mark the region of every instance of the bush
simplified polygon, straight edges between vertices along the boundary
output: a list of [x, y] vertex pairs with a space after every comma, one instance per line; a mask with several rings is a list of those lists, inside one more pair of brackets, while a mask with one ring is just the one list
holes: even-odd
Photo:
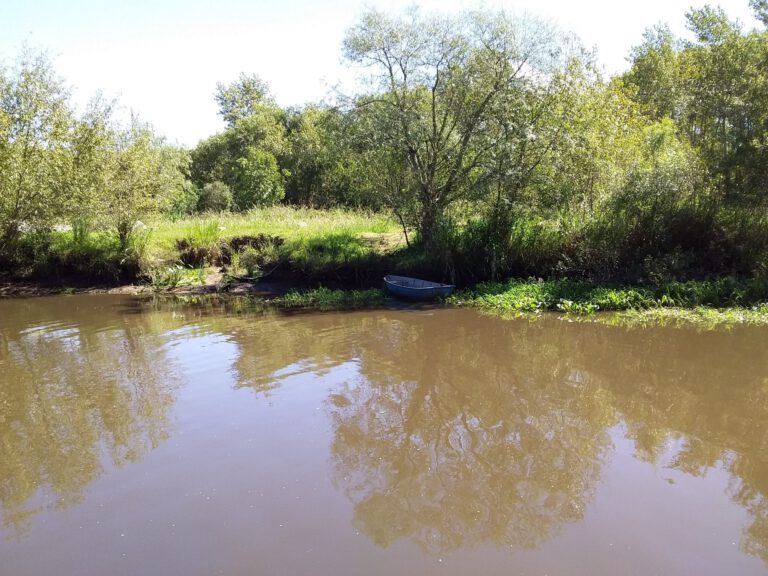
[[250, 278], [255, 278], [261, 275], [259, 263], [261, 256], [258, 250], [251, 246], [246, 246], [239, 255], [239, 265], [245, 269], [246, 275]]
[[231, 209], [233, 202], [233, 195], [229, 187], [224, 182], [216, 181], [203, 185], [203, 187], [198, 198], [197, 207], [199, 211], [212, 211], [216, 212], [227, 211]]

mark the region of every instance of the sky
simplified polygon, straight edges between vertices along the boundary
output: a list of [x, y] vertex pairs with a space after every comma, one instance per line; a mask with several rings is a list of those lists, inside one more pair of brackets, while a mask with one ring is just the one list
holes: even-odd
[[[332, 98], [332, 88], [341, 81], [349, 83], [350, 71], [341, 61], [341, 44], [345, 32], [369, 6], [396, 13], [415, 2], [411, 0], [278, 0], [0, 0], [0, 62], [11, 63], [24, 43], [49, 52], [56, 69], [70, 88], [75, 102], [81, 106], [96, 92], [118, 99], [124, 114], [133, 111], [171, 141], [188, 147], [223, 129], [213, 97], [217, 82], [233, 82], [241, 72], [257, 74], [268, 83], [279, 105], [294, 106]], [[626, 70], [628, 50], [641, 42], [643, 31], [659, 22], [667, 22], [678, 35], [685, 35], [685, 11], [706, 2], [696, 0], [507, 0], [419, 0], [423, 12], [453, 12], [482, 6], [532, 14], [551, 20], [564, 30], [575, 33], [586, 47], [597, 49], [598, 59], [608, 75]], [[719, 2], [731, 18], [738, 18], [748, 28], [757, 26], [746, 0], [726, 0]]]

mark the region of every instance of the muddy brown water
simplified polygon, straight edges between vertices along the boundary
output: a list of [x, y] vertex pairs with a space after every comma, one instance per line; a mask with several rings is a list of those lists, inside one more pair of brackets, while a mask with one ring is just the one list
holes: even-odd
[[239, 303], [208, 302], [193, 306], [121, 296], [87, 295], [0, 301], [0, 572], [1, 576], [138, 575], [464, 575], [765, 574], [768, 570], [768, 329], [746, 327], [706, 332], [677, 328], [632, 329], [557, 320], [503, 320], [467, 310], [390, 310], [282, 315], [250, 312]]

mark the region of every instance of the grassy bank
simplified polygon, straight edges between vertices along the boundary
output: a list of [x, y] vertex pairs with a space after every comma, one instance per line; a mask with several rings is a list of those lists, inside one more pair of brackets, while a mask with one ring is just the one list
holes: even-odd
[[740, 324], [768, 324], [768, 279], [738, 279], [729, 277], [708, 281], [671, 282], [657, 287], [636, 286], [632, 287], [608, 286], [570, 280], [512, 280], [500, 283], [484, 283], [470, 289], [459, 291], [448, 299], [448, 303], [459, 306], [476, 308], [504, 316], [535, 313], [545, 311], [564, 313], [573, 319], [589, 319], [611, 324], [632, 325], [688, 324], [706, 327]]
[[[288, 292], [266, 302], [267, 306], [329, 310], [353, 309], [380, 306], [387, 297], [379, 288], [382, 275], [392, 272], [446, 281], [445, 263], [417, 248], [408, 248], [396, 221], [384, 214], [345, 210], [315, 210], [278, 206], [237, 214], [212, 214], [175, 220], [161, 219], [147, 222], [135, 230], [127, 246], [121, 246], [114, 234], [99, 231], [78, 239], [68, 230], [53, 231], [45, 235], [26, 236], [15, 278], [68, 286], [116, 285], [135, 281], [150, 289], [165, 291], [188, 287], [205, 292], [249, 291], [258, 281], [281, 283], [278, 293]], [[504, 315], [548, 311], [593, 319], [595, 313], [616, 312], [613, 317], [600, 313], [600, 321], [642, 323], [691, 322], [701, 324], [768, 323], [768, 278], [725, 279], [621, 285], [566, 279], [484, 282], [458, 291], [445, 302], [450, 305], [476, 308]]]
[[237, 214], [210, 214], [176, 220], [159, 219], [143, 223], [134, 230], [126, 246], [121, 246], [115, 234], [107, 231], [91, 233], [78, 239], [69, 229], [24, 235], [14, 255], [3, 263], [8, 279], [79, 285], [145, 283], [161, 288], [202, 283], [216, 270], [232, 277], [258, 279], [276, 269], [300, 284], [337, 279], [372, 268], [384, 267], [384, 261], [405, 245], [399, 227], [385, 214], [345, 210], [316, 210], [276, 206]]
[[473, 288], [461, 291], [451, 297], [449, 303], [505, 312], [546, 310], [586, 314], [602, 311], [621, 311], [666, 308], [684, 308], [707, 307], [716, 308], [756, 306], [768, 301], [768, 279], [739, 279], [728, 277], [723, 279], [680, 282], [671, 282], [655, 287], [636, 286], [632, 287], [608, 286], [565, 279], [553, 280], [521, 280], [517, 279], [496, 283], [482, 283]]

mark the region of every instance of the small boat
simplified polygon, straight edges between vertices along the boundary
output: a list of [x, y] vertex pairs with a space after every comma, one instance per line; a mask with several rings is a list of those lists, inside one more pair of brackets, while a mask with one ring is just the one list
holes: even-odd
[[397, 297], [410, 300], [430, 300], [440, 297], [446, 297], [452, 293], [455, 287], [454, 285], [438, 283], [420, 279], [392, 275], [388, 275], [384, 277], [385, 288], [392, 294]]

